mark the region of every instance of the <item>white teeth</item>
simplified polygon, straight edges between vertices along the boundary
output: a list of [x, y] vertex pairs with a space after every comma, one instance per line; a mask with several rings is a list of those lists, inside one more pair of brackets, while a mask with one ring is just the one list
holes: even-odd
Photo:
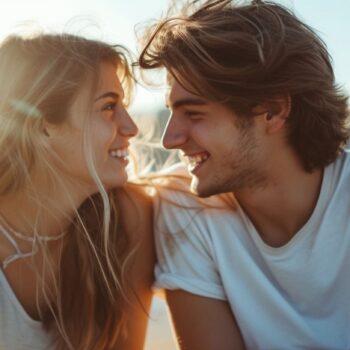
[[188, 156], [189, 162], [192, 167], [194, 167], [198, 165], [203, 162], [209, 158], [208, 154], [204, 153], [203, 154], [192, 156]]
[[124, 158], [128, 157], [129, 153], [127, 148], [123, 148], [125, 149], [118, 149], [110, 150], [109, 152], [112, 157], [119, 158]]

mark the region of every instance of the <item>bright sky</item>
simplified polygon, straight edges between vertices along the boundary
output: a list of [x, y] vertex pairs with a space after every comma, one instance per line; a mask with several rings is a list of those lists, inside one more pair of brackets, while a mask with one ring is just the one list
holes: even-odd
[[[132, 51], [136, 52], [136, 42], [134, 32], [135, 25], [143, 23], [151, 18], [157, 18], [167, 8], [168, 0], [61, 0], [57, 1], [49, 0], [12, 0], [8, 1], [2, 0], [7, 4], [2, 6], [0, 14], [0, 38], [19, 29], [26, 23], [37, 23], [41, 29], [66, 30], [111, 42], [124, 44], [129, 47]], [[307, 23], [318, 30], [321, 36], [326, 42], [333, 57], [335, 70], [338, 82], [343, 85], [350, 93], [350, 43], [349, 39], [350, 27], [350, 0], [280, 0], [280, 2], [294, 9], [299, 16]], [[162, 92], [155, 93], [139, 89], [136, 102], [138, 106], [150, 106], [156, 104], [163, 104]]]

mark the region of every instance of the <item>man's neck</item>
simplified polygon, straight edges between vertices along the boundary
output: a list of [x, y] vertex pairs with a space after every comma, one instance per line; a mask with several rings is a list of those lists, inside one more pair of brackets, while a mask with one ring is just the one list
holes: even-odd
[[288, 163], [290, 164], [278, 164], [268, 177], [268, 184], [266, 187], [254, 190], [245, 191], [235, 194], [238, 201], [249, 218], [266, 244], [275, 247], [283, 246], [306, 224], [313, 212], [317, 203], [322, 183], [323, 174], [323, 170], [316, 170], [312, 173], [306, 172], [300, 165]]

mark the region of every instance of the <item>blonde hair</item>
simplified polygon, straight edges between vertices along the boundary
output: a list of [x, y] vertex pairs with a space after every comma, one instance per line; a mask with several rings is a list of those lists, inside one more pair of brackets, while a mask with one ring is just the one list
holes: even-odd
[[[34, 167], [51, 186], [63, 185], [60, 174], [50, 160], [54, 154], [42, 143], [43, 121], [58, 125], [65, 121], [71, 107], [82, 87], [88, 84], [92, 95], [98, 81], [100, 64], [105, 61], [114, 64], [127, 98], [131, 96], [133, 82], [128, 63], [128, 53], [122, 46], [114, 46], [72, 35], [42, 34], [26, 38], [15, 35], [6, 38], [0, 46], [0, 148], [0, 196], [8, 195], [25, 188], [31, 190], [34, 200], [45, 206], [50, 199], [41, 197], [38, 190], [32, 183], [32, 172]], [[122, 308], [124, 283], [123, 272], [127, 258], [127, 239], [123, 232], [123, 222], [117, 217], [118, 207], [115, 198], [122, 189], [116, 190], [113, 194], [107, 193], [95, 169], [89, 137], [88, 115], [83, 130], [83, 144], [87, 166], [99, 192], [86, 200], [80, 208], [72, 208], [76, 213], [63, 246], [59, 277], [55, 278], [53, 291], [45, 285], [45, 280], [42, 287], [49, 311], [41, 315], [45, 328], [55, 335], [57, 348], [84, 349], [94, 349], [109, 348], [115, 346], [117, 338], [121, 333], [125, 319]], [[45, 259], [44, 269], [53, 270], [44, 245], [41, 246]]]

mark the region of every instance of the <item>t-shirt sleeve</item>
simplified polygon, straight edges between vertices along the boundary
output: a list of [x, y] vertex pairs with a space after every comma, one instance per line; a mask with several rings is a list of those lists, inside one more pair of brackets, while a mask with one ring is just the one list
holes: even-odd
[[155, 289], [180, 289], [198, 295], [222, 300], [226, 300], [226, 296], [222, 285], [220, 276], [214, 263], [213, 256], [211, 252], [213, 248], [211, 242], [210, 234], [206, 220], [206, 209], [199, 204], [193, 196], [182, 191], [170, 190], [162, 189], [155, 198], [155, 240], [158, 262], [155, 269], [155, 273], [156, 281], [154, 285]]

